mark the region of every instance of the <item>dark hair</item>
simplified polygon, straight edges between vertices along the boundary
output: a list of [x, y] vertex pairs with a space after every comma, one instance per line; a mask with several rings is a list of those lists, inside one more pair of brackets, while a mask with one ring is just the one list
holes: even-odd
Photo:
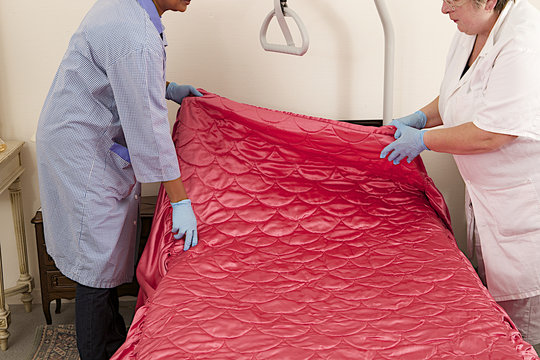
[[[501, 13], [504, 8], [509, 1], [516, 1], [514, 0], [498, 0], [496, 5], [494, 9], [495, 12]], [[486, 3], [486, 0], [473, 0], [474, 3], [479, 7]]]

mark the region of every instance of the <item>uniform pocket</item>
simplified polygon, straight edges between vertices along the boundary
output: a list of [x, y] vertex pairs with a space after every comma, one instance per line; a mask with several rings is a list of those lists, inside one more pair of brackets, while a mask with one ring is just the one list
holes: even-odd
[[129, 153], [126, 147], [116, 143], [114, 143], [107, 153], [104, 177], [104, 186], [109, 189], [121, 198], [128, 196], [136, 183], [136, 179], [130, 162]]
[[110, 148], [109, 150], [120, 157], [124, 162], [126, 164], [119, 164], [123, 169], [131, 164], [130, 159], [129, 151], [128, 151], [127, 147], [124, 146], [117, 143], [114, 143]]
[[510, 237], [527, 234], [533, 232], [540, 232], [540, 200], [534, 185], [531, 180], [526, 180], [525, 182], [504, 188], [492, 189], [484, 189], [487, 199], [490, 213], [500, 234], [506, 237]]

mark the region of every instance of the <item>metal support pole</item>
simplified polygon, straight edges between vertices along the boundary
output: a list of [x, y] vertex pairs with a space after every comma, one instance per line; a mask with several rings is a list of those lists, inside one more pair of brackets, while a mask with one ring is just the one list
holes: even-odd
[[393, 116], [393, 98], [394, 76], [395, 39], [394, 31], [389, 11], [388, 11], [385, 0], [374, 0], [383, 26], [385, 41], [384, 81], [383, 102], [383, 124], [389, 124]]

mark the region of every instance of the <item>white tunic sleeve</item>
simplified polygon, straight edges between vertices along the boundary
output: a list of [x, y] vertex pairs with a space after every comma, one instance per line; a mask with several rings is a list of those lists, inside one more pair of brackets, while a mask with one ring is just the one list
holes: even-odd
[[485, 88], [478, 103], [479, 107], [473, 122], [478, 127], [487, 131], [517, 136], [528, 137], [540, 141], [540, 40], [540, 32], [532, 37], [530, 31], [527, 35], [516, 33], [502, 46], [489, 72]]

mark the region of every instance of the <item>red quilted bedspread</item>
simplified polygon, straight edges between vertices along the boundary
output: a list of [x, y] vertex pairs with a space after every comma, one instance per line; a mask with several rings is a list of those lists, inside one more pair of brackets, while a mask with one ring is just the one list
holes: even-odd
[[198, 219], [199, 245], [184, 254], [182, 241], [174, 243], [170, 230], [170, 206], [162, 188], [159, 195], [151, 236], [136, 274], [141, 285], [140, 304], [125, 342], [113, 359], [520, 359], [538, 359], [530, 345], [525, 343], [505, 313], [488, 294], [467, 260], [456, 247], [443, 198], [427, 175], [420, 158], [411, 163], [395, 166], [379, 157], [381, 149], [393, 139], [393, 127], [372, 128], [254, 107], [206, 93], [203, 98], [185, 98], [173, 133], [183, 178]]

